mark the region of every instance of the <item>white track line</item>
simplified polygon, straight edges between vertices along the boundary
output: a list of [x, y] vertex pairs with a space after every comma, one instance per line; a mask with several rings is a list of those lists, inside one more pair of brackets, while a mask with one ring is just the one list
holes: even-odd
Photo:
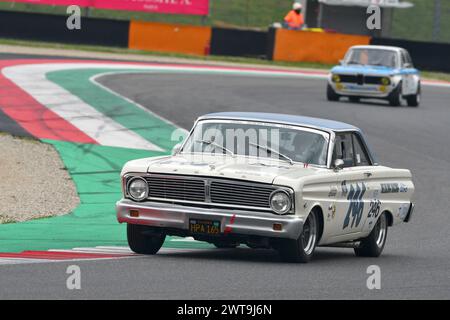
[[164, 151], [164, 150], [145, 139], [133, 131], [123, 126], [83, 101], [78, 97], [72, 94], [46, 78], [46, 73], [53, 71], [79, 68], [84, 66], [79, 64], [46, 64], [38, 65], [22, 65], [4, 68], [2, 71], [4, 75], [29, 94], [37, 101], [63, 118], [71, 123], [101, 145], [119, 147], [141, 149], [157, 151]]

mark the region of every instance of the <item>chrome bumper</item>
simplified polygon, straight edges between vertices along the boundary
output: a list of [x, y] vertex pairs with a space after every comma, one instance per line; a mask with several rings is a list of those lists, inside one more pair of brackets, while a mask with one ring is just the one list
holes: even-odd
[[[127, 199], [122, 199], [116, 203], [117, 218], [120, 223], [125, 223], [146, 225], [158, 227], [179, 229], [189, 231], [189, 219], [196, 219], [216, 220], [221, 222], [221, 232], [224, 233], [225, 229], [232, 234], [248, 235], [269, 237], [297, 239], [302, 231], [304, 221], [300, 217], [293, 215], [280, 216], [267, 212], [261, 212], [223, 209], [215, 208], [213, 209], [183, 206], [171, 204], [152, 202], [137, 203]], [[134, 217], [130, 216], [130, 210], [139, 210], [139, 217]], [[273, 225], [275, 223], [283, 225], [280, 231], [275, 231]], [[229, 221], [234, 216], [233, 222]]]
[[404, 220], [405, 223], [406, 221], [406, 223], [411, 221], [413, 213], [415, 208], [415, 204], [413, 203], [411, 203], [407, 214]]
[[387, 98], [392, 91], [395, 87], [390, 86], [386, 86], [386, 91], [380, 91], [379, 89], [380, 85], [367, 85], [361, 86], [354, 84], [343, 84], [343, 88], [338, 88], [335, 83], [331, 83], [332, 86], [336, 93], [341, 95], [348, 96], [356, 96], [374, 98]]

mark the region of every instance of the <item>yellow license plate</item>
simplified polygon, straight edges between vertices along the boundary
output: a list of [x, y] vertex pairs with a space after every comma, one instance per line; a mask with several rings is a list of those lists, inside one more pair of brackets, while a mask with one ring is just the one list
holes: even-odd
[[189, 225], [189, 229], [191, 233], [195, 233], [211, 235], [218, 235], [220, 232], [220, 221], [209, 220], [191, 219], [190, 218]]

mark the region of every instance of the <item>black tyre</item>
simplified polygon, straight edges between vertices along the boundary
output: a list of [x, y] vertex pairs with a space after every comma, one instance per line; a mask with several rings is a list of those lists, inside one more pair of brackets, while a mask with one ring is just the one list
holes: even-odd
[[363, 239], [359, 247], [354, 249], [356, 256], [365, 257], [376, 257], [380, 256], [384, 248], [386, 242], [388, 229], [388, 221], [386, 213], [382, 213], [378, 220], [373, 229], [367, 238]]
[[402, 83], [400, 82], [396, 88], [389, 94], [388, 99], [390, 105], [393, 106], [400, 106], [401, 104], [401, 99]]
[[349, 101], [353, 103], [358, 103], [360, 101], [360, 97], [350, 96], [349, 97]]
[[411, 107], [418, 107], [420, 103], [421, 97], [421, 87], [420, 83], [419, 83], [416, 95], [409, 95], [406, 97], [407, 105]]
[[212, 244], [217, 248], [222, 249], [233, 249], [237, 247], [239, 245], [236, 243], [232, 243], [220, 242], [216, 242]]
[[148, 226], [128, 224], [127, 227], [127, 235], [128, 243], [132, 251], [139, 254], [147, 254], [151, 255], [155, 254], [159, 251], [163, 244], [165, 239], [165, 234], [160, 230]]
[[280, 244], [278, 248], [279, 253], [282, 260], [286, 262], [296, 262], [305, 263], [309, 262], [312, 258], [317, 244], [319, 240], [320, 226], [319, 218], [317, 212], [312, 211], [309, 215], [303, 226], [303, 230], [299, 238], [295, 240], [288, 239], [284, 239]]
[[330, 101], [338, 101], [340, 97], [341, 96], [337, 94], [331, 86], [329, 83], [327, 86], [327, 99]]

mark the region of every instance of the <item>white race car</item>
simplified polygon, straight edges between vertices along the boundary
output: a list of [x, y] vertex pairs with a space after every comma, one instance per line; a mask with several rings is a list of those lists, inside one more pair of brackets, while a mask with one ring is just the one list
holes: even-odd
[[306, 262], [310, 260], [317, 246], [332, 246], [353, 247], [357, 256], [379, 256], [385, 245], [388, 227], [410, 220], [414, 206], [411, 201], [414, 191], [410, 170], [394, 169], [377, 164], [365, 141], [363, 134], [358, 128], [344, 123], [314, 118], [276, 114], [235, 112], [209, 114], [199, 118], [184, 143], [174, 148], [173, 155], [134, 160], [126, 163], [122, 171], [123, 199], [117, 202], [117, 218], [120, 223], [127, 223], [128, 242], [133, 251], [142, 254], [156, 254], [161, 247], [167, 235], [186, 237], [191, 236], [198, 240], [210, 242], [219, 247], [233, 247], [244, 244], [252, 248], [275, 248], [285, 261]]
[[371, 98], [384, 99], [389, 101], [390, 105], [398, 107], [401, 103], [401, 97], [405, 99], [408, 105], [417, 107], [420, 103], [421, 91], [420, 78], [419, 71], [413, 67], [413, 63], [409, 54], [405, 49], [396, 47], [384, 46], [354, 46], [349, 49], [340, 65], [332, 68], [328, 78], [327, 91], [327, 98], [331, 101], [337, 101], [341, 97], [347, 97], [353, 102], [357, 102], [361, 98]]

